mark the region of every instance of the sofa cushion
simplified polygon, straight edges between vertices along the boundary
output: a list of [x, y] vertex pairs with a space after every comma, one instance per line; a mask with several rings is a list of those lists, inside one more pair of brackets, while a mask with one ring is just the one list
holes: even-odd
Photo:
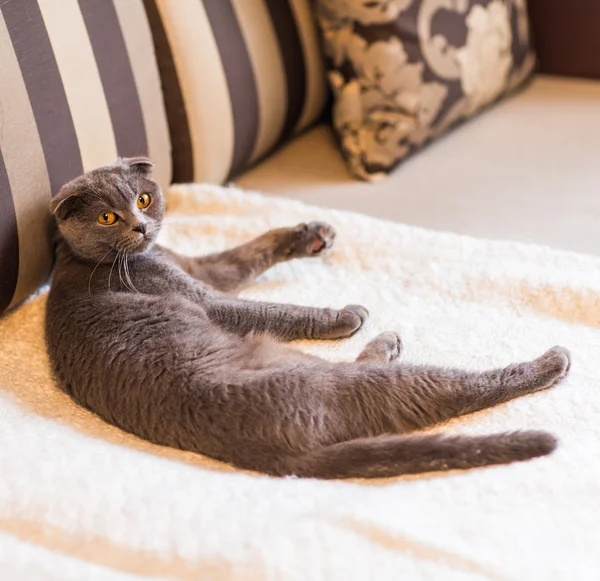
[[162, 78], [174, 152], [174, 182], [194, 181], [218, 183], [251, 164], [294, 134], [313, 123], [323, 111], [327, 95], [325, 75], [320, 53], [316, 28], [310, 11], [309, 0], [191, 0], [187, 1], [144, 0], [153, 30]]
[[0, 312], [25, 297], [47, 278], [51, 263], [51, 223], [48, 208], [51, 199], [65, 183], [83, 172], [112, 161], [118, 156], [149, 155], [156, 161], [156, 176], [165, 188], [170, 182], [170, 143], [151, 35], [141, 0], [118, 2], [103, 0], [62, 0], [58, 11], [55, 2], [47, 0], [0, 0]]
[[538, 76], [523, 92], [503, 102], [487, 113], [473, 120], [463, 128], [421, 151], [384, 181], [373, 184], [354, 180], [348, 175], [330, 128], [322, 125], [302, 136], [236, 181], [241, 187], [298, 198], [308, 203], [362, 212], [374, 216], [430, 228], [446, 230], [482, 237], [507, 238], [539, 243], [572, 250], [600, 254], [600, 170], [598, 166], [598, 146], [600, 131], [600, 82]]
[[525, 1], [487, 0], [464, 0], [453, 2], [441, 0], [402, 0], [365, 2], [361, 0], [316, 0], [317, 11], [330, 71], [329, 78], [335, 97], [333, 121], [350, 171], [357, 177], [370, 180], [382, 178], [412, 152], [460, 121], [471, 116], [523, 82], [533, 70], [535, 58], [529, 43], [529, 32]]

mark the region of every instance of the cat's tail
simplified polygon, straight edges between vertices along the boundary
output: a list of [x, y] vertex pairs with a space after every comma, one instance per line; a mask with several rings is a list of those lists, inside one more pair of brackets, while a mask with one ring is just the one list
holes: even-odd
[[378, 478], [438, 471], [473, 468], [525, 460], [549, 454], [556, 448], [557, 441], [551, 434], [541, 431], [522, 431], [516, 432], [477, 436], [416, 435], [398, 436], [393, 435], [356, 439], [321, 448], [296, 458], [289, 464], [288, 473], [301, 477], [310, 477], [326, 479], [361, 478]]

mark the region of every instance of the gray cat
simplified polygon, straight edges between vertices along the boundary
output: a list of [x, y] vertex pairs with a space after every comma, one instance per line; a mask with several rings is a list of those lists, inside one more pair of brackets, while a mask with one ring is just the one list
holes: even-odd
[[66, 184], [50, 205], [58, 226], [55, 271], [47, 305], [46, 342], [53, 370], [61, 389], [108, 422], [154, 443], [197, 452], [248, 469], [270, 474], [325, 478], [381, 477], [500, 464], [549, 454], [557, 444], [549, 433], [532, 431], [480, 436], [407, 435], [411, 432], [550, 387], [566, 376], [571, 362], [567, 349], [555, 347], [533, 361], [481, 373], [395, 363], [403, 350], [399, 336], [389, 331], [371, 339], [355, 362], [331, 363], [282, 344], [295, 339], [337, 339], [351, 336], [360, 329], [368, 314], [362, 306], [351, 305], [338, 310], [249, 301], [236, 298], [234, 293], [274, 264], [294, 258], [319, 255], [333, 244], [335, 233], [329, 225], [319, 222], [273, 230], [242, 246], [221, 253], [197, 258], [182, 257], [154, 243], [164, 215], [164, 200], [158, 185], [151, 178], [152, 163], [147, 158], [130, 158], [88, 173]]

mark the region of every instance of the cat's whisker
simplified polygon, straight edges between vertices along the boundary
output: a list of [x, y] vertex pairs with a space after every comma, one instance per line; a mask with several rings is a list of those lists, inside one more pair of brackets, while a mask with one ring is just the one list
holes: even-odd
[[96, 270], [101, 263], [111, 251], [113, 249], [109, 249], [105, 255], [101, 258], [93, 269], [88, 282], [88, 293], [91, 299], [91, 284], [92, 278]]
[[124, 264], [125, 276], [125, 280], [126, 280], [130, 290], [134, 292], [139, 292], [135, 287], [132, 280], [131, 279], [131, 274], [129, 271], [129, 263], [127, 260], [127, 252], [124, 252], [125, 255], [123, 259]]
[[119, 274], [122, 285], [129, 291], [133, 291], [128, 281], [127, 269], [126, 258], [126, 254], [123, 250], [120, 255], [119, 266]]
[[122, 263], [123, 253], [119, 252], [118, 268], [118, 272], [120, 281], [122, 285], [126, 288], [127, 288], [123, 279], [122, 274]]
[[127, 263], [127, 255], [126, 251], [123, 251], [122, 262], [124, 280], [123, 282], [127, 290], [131, 291], [134, 289], [132, 289], [129, 281]]
[[132, 291], [137, 292], [139, 292], [133, 283], [129, 269], [128, 258], [127, 252], [125, 252], [125, 256], [124, 260], [125, 264], [125, 270], [126, 278], [128, 281]]
[[117, 249], [117, 254], [116, 254], [110, 269], [108, 281], [108, 287], [110, 291], [110, 289], [111, 277], [113, 269], [119, 255], [119, 251]]

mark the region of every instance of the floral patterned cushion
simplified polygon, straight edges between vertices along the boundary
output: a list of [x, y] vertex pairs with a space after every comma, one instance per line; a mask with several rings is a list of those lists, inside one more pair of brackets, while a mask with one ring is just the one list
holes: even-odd
[[384, 177], [408, 155], [458, 122], [467, 118], [523, 83], [534, 69], [535, 57], [530, 44], [526, 0], [316, 0], [317, 16], [323, 36], [329, 71], [329, 80], [335, 96], [333, 119], [343, 153], [353, 175], [363, 179], [372, 180]]

